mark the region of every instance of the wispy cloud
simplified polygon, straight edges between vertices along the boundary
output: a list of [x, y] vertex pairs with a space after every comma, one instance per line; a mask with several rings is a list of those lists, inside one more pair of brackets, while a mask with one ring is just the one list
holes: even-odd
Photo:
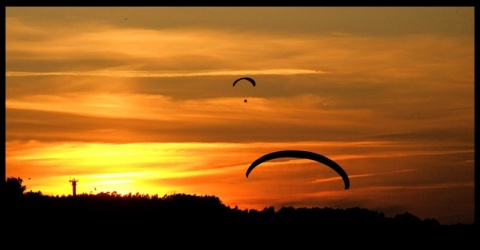
[[[409, 169], [405, 169], [407, 170], [402, 170], [389, 172], [379, 173], [358, 174], [352, 175], [348, 175], [349, 179], [367, 177], [371, 177], [376, 175], [380, 175], [393, 174], [399, 173], [412, 172], [417, 170]], [[325, 178], [313, 180], [311, 183], [317, 183], [335, 181], [342, 180], [341, 177], [333, 177], [329, 178]]]
[[292, 75], [315, 74], [325, 74], [328, 72], [317, 70], [295, 69], [270, 69], [266, 70], [231, 70], [209, 71], [183, 72], [166, 72], [144, 71], [101, 71], [55, 72], [23, 72], [7, 71], [5, 76], [10, 77], [35, 76], [99, 76], [122, 77], [153, 77], [157, 78], [168, 77], [183, 77], [206, 76], [234, 76], [249, 75], [253, 76], [260, 75]]

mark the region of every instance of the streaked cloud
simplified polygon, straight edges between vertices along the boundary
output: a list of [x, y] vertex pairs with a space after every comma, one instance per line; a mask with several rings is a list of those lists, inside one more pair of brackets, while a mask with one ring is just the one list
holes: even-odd
[[99, 76], [122, 77], [153, 77], [157, 78], [168, 77], [181, 77], [204, 76], [227, 76], [250, 75], [254, 76], [257, 75], [287, 75], [310, 74], [322, 74], [326, 72], [314, 70], [288, 69], [275, 69], [271, 70], [261, 70], [257, 71], [253, 70], [249, 71], [246, 70], [242, 71], [234, 71], [200, 72], [167, 72], [135, 71], [115, 71], [107, 72], [109, 71], [91, 72], [6, 72], [7, 77], [36, 76], [56, 76], [60, 75], [67, 76]]

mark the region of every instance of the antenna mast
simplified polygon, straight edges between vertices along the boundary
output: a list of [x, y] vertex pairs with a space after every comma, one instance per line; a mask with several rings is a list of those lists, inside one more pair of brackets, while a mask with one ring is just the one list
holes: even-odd
[[72, 183], [73, 193], [74, 198], [76, 195], [76, 185], [78, 181], [78, 180], [74, 178], [75, 179], [71, 179], [68, 181]]

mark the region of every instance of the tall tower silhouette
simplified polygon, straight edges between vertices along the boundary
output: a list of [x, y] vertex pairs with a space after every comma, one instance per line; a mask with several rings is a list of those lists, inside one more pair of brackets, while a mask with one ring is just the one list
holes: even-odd
[[69, 181], [72, 183], [73, 193], [74, 198], [76, 195], [76, 185], [78, 181], [77, 179], [71, 179]]

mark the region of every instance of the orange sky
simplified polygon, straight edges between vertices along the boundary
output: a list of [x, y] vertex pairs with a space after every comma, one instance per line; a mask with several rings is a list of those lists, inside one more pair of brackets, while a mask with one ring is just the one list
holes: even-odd
[[[108, 192], [154, 194], [184, 193], [216, 196], [231, 207], [263, 209], [268, 206], [360, 207], [382, 211], [388, 216], [409, 212], [421, 218], [434, 218], [443, 223], [474, 223], [474, 7], [380, 8], [319, 8], [264, 7], [242, 8], [204, 7], [114, 8], [6, 7], [6, 177], [22, 177], [28, 189], [50, 195], [68, 195], [72, 193], [70, 178], [78, 178], [77, 193]], [[345, 191], [342, 179], [328, 167], [308, 160], [288, 159], [261, 164], [246, 179], [245, 172], [252, 161], [266, 153], [285, 149], [309, 150], [326, 156], [340, 164], [349, 175], [351, 186]], [[232, 87], [233, 80], [246, 76], [253, 77], [257, 83], [255, 87], [244, 81]]]

